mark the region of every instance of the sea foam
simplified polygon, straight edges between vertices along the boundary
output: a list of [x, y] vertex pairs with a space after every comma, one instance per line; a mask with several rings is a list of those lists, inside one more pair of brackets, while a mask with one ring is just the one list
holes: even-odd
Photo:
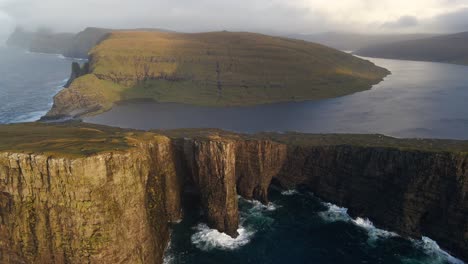
[[448, 263], [446, 262], [453, 264], [464, 264], [464, 262], [463, 261], [452, 256], [448, 253], [439, 247], [439, 245], [433, 240], [427, 237], [423, 236], [421, 240], [412, 240], [414, 244], [418, 247], [423, 249], [431, 258], [431, 262], [429, 263], [437, 264]]
[[[318, 214], [326, 221], [331, 222], [339, 221], [350, 222], [366, 230], [369, 235], [368, 244], [375, 247], [376, 240], [383, 239], [400, 236], [396, 233], [377, 228], [369, 219], [359, 217], [355, 219], [351, 218], [347, 212], [348, 209], [329, 203], [323, 203], [328, 209]], [[450, 264], [464, 264], [464, 262], [454, 257], [439, 247], [435, 241], [427, 237], [422, 237], [421, 240], [410, 239], [416, 247], [422, 248], [421, 249], [432, 258], [429, 263], [434, 264], [452, 263]]]
[[239, 248], [249, 243], [255, 232], [247, 229], [241, 225], [238, 230], [239, 235], [237, 238], [233, 238], [226, 234], [218, 231], [214, 229], [210, 229], [206, 224], [200, 224], [195, 227], [196, 233], [192, 235], [191, 240], [194, 245], [198, 248], [205, 251], [209, 251], [214, 249], [229, 250], [234, 250]]
[[296, 190], [292, 189], [290, 190], [286, 190], [281, 192], [282, 195], [286, 196], [290, 196], [295, 195], [300, 193]]
[[362, 218], [358, 217], [358, 218], [352, 220], [353, 223], [362, 228], [365, 229], [368, 233], [369, 238], [368, 239], [368, 244], [374, 246], [375, 246], [375, 242], [379, 239], [394, 237], [395, 237], [399, 236], [396, 233], [377, 228], [374, 225], [370, 220], [366, 218]]

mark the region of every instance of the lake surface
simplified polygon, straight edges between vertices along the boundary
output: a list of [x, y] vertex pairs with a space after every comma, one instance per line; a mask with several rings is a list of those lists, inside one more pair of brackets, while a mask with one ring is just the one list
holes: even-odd
[[53, 101], [53, 96], [61, 90], [66, 83], [71, 71], [71, 64], [73, 60], [64, 58], [61, 55], [29, 53], [22, 50], [9, 48], [0, 47], [0, 124], [22, 122], [36, 121], [42, 116], [51, 108]]
[[131, 128], [148, 129], [201, 128], [220, 128], [233, 131], [250, 133], [262, 131], [294, 131], [312, 133], [380, 133], [397, 137], [422, 137], [468, 139], [468, 67], [448, 64], [380, 59], [368, 59], [390, 70], [392, 74], [370, 90], [343, 97], [328, 100], [296, 103], [286, 103], [248, 107], [213, 108], [175, 104], [160, 104], [152, 102], [129, 102], [120, 104], [108, 112], [95, 117], [87, 118], [89, 122]]

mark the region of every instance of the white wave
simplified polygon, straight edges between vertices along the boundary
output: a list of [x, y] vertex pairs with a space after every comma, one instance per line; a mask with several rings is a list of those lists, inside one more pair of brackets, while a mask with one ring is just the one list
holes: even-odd
[[352, 220], [354, 224], [363, 228], [368, 232], [368, 237], [369, 235], [368, 243], [373, 246], [375, 242], [379, 239], [386, 238], [395, 237], [399, 236], [396, 233], [377, 228], [376, 228], [370, 220], [366, 218], [362, 218], [358, 217], [358, 218]]
[[12, 122], [10, 123], [30, 122], [33, 122], [39, 120], [42, 116], [46, 114], [47, 111], [34, 111], [36, 112], [27, 113], [19, 116], [10, 121]]
[[245, 200], [249, 203], [253, 205], [253, 207], [248, 211], [275, 211], [279, 206], [271, 202], [265, 205], [259, 201], [255, 200]]
[[165, 256], [163, 260], [163, 264], [170, 264], [174, 263], [175, 259], [176, 258], [172, 255], [168, 255], [166, 256]]
[[452, 256], [448, 253], [439, 247], [439, 245], [433, 240], [427, 237], [423, 236], [421, 240], [412, 240], [415, 245], [420, 248], [428, 255], [431, 257], [431, 263], [437, 264], [441, 263], [445, 263], [447, 262], [453, 264], [464, 264], [465, 262]]
[[255, 233], [254, 231], [250, 231], [245, 228], [241, 225], [238, 230], [239, 235], [237, 238], [233, 238], [226, 234], [218, 231], [214, 229], [210, 229], [206, 224], [200, 224], [195, 227], [196, 233], [192, 235], [191, 240], [194, 245], [198, 248], [205, 251], [209, 251], [213, 249], [234, 250], [248, 244]]
[[347, 212], [348, 210], [347, 208], [341, 207], [338, 206], [330, 203], [324, 203], [324, 204], [328, 209], [327, 211], [319, 212], [319, 216], [323, 219], [329, 222], [342, 221], [350, 221], [351, 219]]
[[163, 264], [171, 264], [175, 262], [175, 257], [172, 252], [172, 242], [173, 244], [172, 235], [172, 231], [170, 234], [169, 242], [166, 249], [164, 253], [163, 260]]
[[[328, 207], [328, 211], [320, 212], [319, 214], [322, 218], [330, 222], [339, 221], [351, 222], [367, 231], [369, 236], [368, 243], [372, 246], [379, 239], [395, 237], [400, 236], [396, 233], [377, 228], [373, 224], [368, 218], [360, 218], [352, 219], [347, 212], [347, 208], [340, 207], [330, 203], [324, 203], [324, 205]], [[448, 262], [452, 264], [464, 264], [464, 262], [452, 256], [440, 248], [436, 242], [427, 237], [422, 237], [421, 240], [410, 239], [416, 246], [422, 248], [432, 259], [431, 263], [436, 264]]]
[[290, 196], [300, 193], [296, 190], [292, 189], [290, 190], [286, 190], [281, 192], [282, 195], [286, 196]]

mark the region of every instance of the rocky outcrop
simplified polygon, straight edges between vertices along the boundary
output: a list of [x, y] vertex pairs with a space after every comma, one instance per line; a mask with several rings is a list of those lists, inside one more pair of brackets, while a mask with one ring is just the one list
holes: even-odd
[[6, 152], [0, 153], [0, 254], [4, 263], [160, 263], [169, 238], [169, 223], [183, 218], [182, 206], [185, 191], [196, 192], [208, 226], [236, 237], [239, 220], [237, 195], [268, 203], [268, 190], [272, 182], [286, 189], [305, 186], [323, 199], [349, 208], [350, 215], [370, 218], [377, 226], [411, 237], [428, 236], [438, 241], [441, 246], [457, 256], [468, 259], [468, 152], [430, 150], [434, 141], [418, 141], [420, 148], [402, 148], [373, 145], [353, 145], [326, 143], [319, 144], [301, 143], [300, 139], [307, 135], [295, 135], [295, 141], [280, 141], [270, 135], [246, 136], [223, 133], [201, 137], [191, 133], [175, 136], [168, 133], [169, 137], [146, 132], [146, 138], [135, 143], [135, 147], [125, 151], [101, 153], [85, 157], [50, 156], [43, 154], [29, 154]]
[[69, 79], [64, 87], [67, 88], [72, 84], [74, 80], [80, 77], [89, 73], [89, 64], [90, 63], [86, 62], [82, 65], [81, 65], [77, 62], [73, 62], [71, 67], [72, 69], [71, 74]]

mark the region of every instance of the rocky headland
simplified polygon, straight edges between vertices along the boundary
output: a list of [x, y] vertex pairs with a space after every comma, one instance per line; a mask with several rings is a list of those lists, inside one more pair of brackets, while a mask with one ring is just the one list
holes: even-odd
[[377, 135], [313, 135], [292, 133], [244, 135], [215, 130], [140, 131], [120, 129], [81, 123], [55, 124], [32, 123], [0, 126], [0, 262], [11, 263], [162, 263], [163, 254], [169, 240], [171, 222], [179, 221], [183, 216], [184, 193], [189, 190], [196, 193], [208, 226], [236, 237], [239, 220], [237, 195], [267, 203], [269, 186], [273, 184], [284, 189], [306, 187], [322, 199], [348, 208], [352, 216], [368, 217], [378, 226], [409, 237], [429, 236], [454, 255], [468, 260], [468, 141], [398, 139]]
[[139, 99], [207, 106], [238, 106], [323, 99], [342, 96], [369, 89], [388, 75], [389, 71], [370, 62], [340, 51], [317, 44], [303, 41], [243, 32], [217, 32], [189, 34], [166, 32], [155, 32], [118, 31], [110, 33], [107, 37], [91, 50], [89, 58], [89, 73], [74, 80], [68, 89], [62, 90], [54, 99], [54, 105], [45, 118], [77, 117], [96, 114], [109, 110], [116, 102]]

